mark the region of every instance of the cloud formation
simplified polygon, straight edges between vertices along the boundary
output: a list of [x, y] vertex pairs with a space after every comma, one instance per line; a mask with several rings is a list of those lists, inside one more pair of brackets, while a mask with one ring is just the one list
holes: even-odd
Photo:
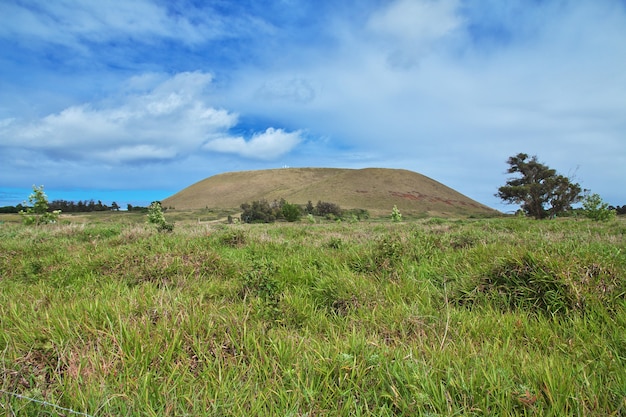
[[300, 141], [300, 132], [289, 133], [271, 127], [260, 133], [255, 133], [247, 143], [244, 138], [231, 136], [229, 130], [238, 124], [238, 114], [211, 106], [208, 90], [212, 80], [211, 74], [196, 72], [179, 74], [161, 81], [160, 76], [148, 74], [129, 80], [128, 85], [132, 93], [123, 95], [112, 102], [72, 106], [34, 121], [19, 121], [14, 119], [0, 120], [0, 135], [3, 147], [13, 147], [41, 152], [55, 159], [82, 161], [96, 161], [113, 165], [134, 164], [143, 162], [166, 161], [186, 156], [202, 148], [213, 151], [234, 153], [248, 158], [270, 160], [292, 150]]
[[254, 134], [248, 142], [242, 137], [231, 137], [219, 138], [211, 140], [204, 145], [203, 149], [216, 152], [235, 154], [246, 158], [266, 160], [273, 160], [289, 152], [302, 141], [302, 131], [286, 132], [282, 129], [269, 128], [264, 132]]
[[[235, 105], [244, 112], [267, 116], [279, 110], [290, 125], [314, 127], [313, 131], [332, 137], [346, 147], [361, 149], [362, 164], [380, 163], [386, 166], [407, 167], [434, 177], [482, 201], [497, 205], [493, 194], [504, 178], [505, 162], [508, 156], [523, 150], [535, 154], [563, 173], [577, 170], [580, 180], [602, 187], [606, 184], [595, 179], [596, 173], [607, 170], [606, 161], [612, 159], [614, 166], [626, 161], [626, 143], [620, 140], [626, 116], [618, 114], [626, 92], [626, 49], [618, 45], [626, 36], [626, 11], [624, 6], [611, 2], [522, 2], [481, 2], [398, 0], [372, 10], [363, 26], [338, 33], [335, 47], [327, 50], [326, 59], [321, 60], [311, 53], [311, 60], [294, 64], [293, 71], [315, 88], [312, 102], [297, 105], [286, 99], [283, 104], [248, 100], [254, 93], [254, 82], [264, 79], [253, 70], [238, 94], [245, 98]], [[278, 71], [286, 79], [289, 70], [281, 67]]]
[[167, 166], [173, 191], [212, 174], [233, 170], [275, 167], [278, 160], [291, 166], [384, 167], [406, 168], [428, 175], [488, 205], [499, 207], [493, 194], [505, 180], [506, 158], [519, 152], [533, 154], [564, 174], [574, 171], [582, 183], [615, 204], [626, 204], [620, 181], [626, 174], [625, 112], [626, 82], [626, 6], [623, 1], [431, 0], [318, 0], [291, 0], [200, 2], [163, 2], [150, 0], [98, 2], [71, 0], [64, 2], [0, 2], [0, 158], [0, 186], [14, 186], [25, 179], [29, 160], [36, 159], [47, 177], [64, 181], [57, 168], [63, 164], [102, 168], [101, 184], [126, 185], [132, 173], [138, 185], [159, 178], [157, 168]]
[[419, 63], [420, 56], [436, 45], [443, 39], [460, 27], [462, 23], [460, 18], [456, 12], [459, 4], [458, 0], [425, 1], [403, 0], [396, 0], [372, 15], [366, 27], [375, 35], [382, 46], [387, 52], [387, 61], [392, 67], [409, 68]]

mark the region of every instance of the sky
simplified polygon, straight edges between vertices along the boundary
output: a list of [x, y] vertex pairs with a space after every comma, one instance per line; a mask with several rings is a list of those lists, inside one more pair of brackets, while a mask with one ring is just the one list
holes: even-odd
[[509, 177], [506, 160], [523, 151], [615, 205], [626, 205], [626, 0], [185, 0], [177, 1], [155, 0], [1, 0], [0, 5], [0, 206], [25, 202], [33, 185], [44, 185], [48, 199], [116, 201], [119, 205], [141, 205], [165, 198], [198, 181], [223, 172], [289, 167], [398, 168], [419, 172], [503, 213], [517, 209], [503, 203], [494, 195]]

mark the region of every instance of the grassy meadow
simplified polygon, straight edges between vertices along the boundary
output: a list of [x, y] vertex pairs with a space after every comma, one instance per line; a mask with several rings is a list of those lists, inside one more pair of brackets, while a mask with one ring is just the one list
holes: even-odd
[[109, 213], [104, 216], [66, 217], [58, 224], [34, 227], [8, 221], [0, 224], [0, 412], [10, 416], [186, 416], [417, 416], [489, 415], [506, 416], [626, 416], [626, 223], [623, 218], [606, 224], [574, 219], [539, 221], [516, 218], [468, 219], [419, 219], [397, 223], [386, 221], [252, 225], [218, 223], [208, 212], [177, 222], [173, 233], [160, 233], [145, 223], [145, 215]]

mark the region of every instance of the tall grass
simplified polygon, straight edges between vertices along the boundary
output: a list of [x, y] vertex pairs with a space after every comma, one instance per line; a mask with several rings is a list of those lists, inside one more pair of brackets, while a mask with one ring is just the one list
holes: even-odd
[[430, 219], [399, 223], [235, 225], [181, 224], [167, 235], [133, 223], [67, 224], [33, 228], [12, 224], [0, 224], [0, 405], [7, 415], [67, 415], [67, 411], [26, 399], [30, 398], [94, 416], [145, 415], [269, 416], [372, 415], [622, 415], [626, 413], [626, 261], [625, 224], [621, 221], [605, 224], [571, 220], [540, 222], [517, 219], [456, 220]]

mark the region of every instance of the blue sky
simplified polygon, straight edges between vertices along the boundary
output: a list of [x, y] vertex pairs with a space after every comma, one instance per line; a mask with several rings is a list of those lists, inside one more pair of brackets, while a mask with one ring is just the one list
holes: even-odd
[[164, 198], [202, 179], [222, 172], [284, 167], [402, 168], [422, 173], [492, 207], [505, 211], [515, 209], [504, 205], [493, 195], [506, 180], [507, 158], [520, 152], [528, 153], [615, 205], [626, 205], [626, 1], [622, 0], [308, 0], [218, 0], [210, 1], [120, 0], [12, 1], [0, 1], [0, 206], [24, 202], [33, 184], [44, 185], [50, 199], [91, 199], [137, 205]]

